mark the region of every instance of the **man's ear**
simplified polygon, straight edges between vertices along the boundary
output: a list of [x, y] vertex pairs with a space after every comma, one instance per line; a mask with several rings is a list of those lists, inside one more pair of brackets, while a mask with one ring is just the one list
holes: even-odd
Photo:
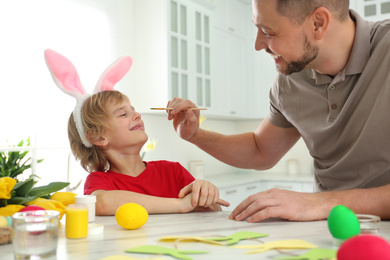
[[91, 132], [90, 131], [87, 135], [87, 139], [93, 144], [97, 146], [102, 147], [106, 146], [108, 144], [108, 140], [103, 136], [97, 137], [98, 138], [93, 137], [93, 133]]
[[319, 40], [323, 38], [327, 31], [328, 31], [331, 17], [331, 13], [330, 12], [327, 8], [323, 7], [319, 7], [314, 11], [310, 17], [311, 27], [314, 39]]

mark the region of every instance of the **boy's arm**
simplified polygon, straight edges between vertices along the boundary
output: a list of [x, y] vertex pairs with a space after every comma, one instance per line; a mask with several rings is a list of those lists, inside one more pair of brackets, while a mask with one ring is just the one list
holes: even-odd
[[91, 193], [92, 195], [96, 195], [97, 200], [96, 207], [96, 215], [115, 215], [117, 208], [123, 204], [133, 202], [142, 205], [146, 209], [149, 214], [164, 213], [184, 213], [189, 212], [195, 209], [195, 207], [191, 205], [191, 196], [189, 195], [184, 197], [180, 199], [170, 198], [165, 198], [147, 195], [129, 191], [119, 190], [112, 190], [108, 191], [104, 190], [97, 190]]

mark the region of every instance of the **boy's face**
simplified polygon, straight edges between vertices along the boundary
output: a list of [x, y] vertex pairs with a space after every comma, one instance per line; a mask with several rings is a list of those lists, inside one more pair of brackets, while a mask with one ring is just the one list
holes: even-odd
[[132, 107], [130, 103], [124, 101], [124, 102], [117, 104], [110, 103], [106, 105], [108, 115], [107, 122], [107, 126], [104, 131], [103, 137], [107, 140], [108, 144], [107, 149], [124, 149], [129, 152], [133, 151], [134, 153], [139, 154], [140, 150], [144, 144], [148, 139], [148, 137], [144, 130], [144, 124], [139, 113]]
[[263, 49], [268, 53], [269, 53], [274, 60], [279, 73], [288, 75], [292, 73], [301, 71], [305, 68], [309, 68], [311, 62], [317, 57], [318, 51], [317, 47], [311, 42], [310, 35], [310, 30], [309, 23], [304, 22], [302, 25], [293, 24], [288, 18], [279, 14], [277, 10], [277, 0], [253, 0], [252, 6], [253, 10], [253, 21], [257, 29], [257, 35], [255, 43], [255, 48], [258, 52]]

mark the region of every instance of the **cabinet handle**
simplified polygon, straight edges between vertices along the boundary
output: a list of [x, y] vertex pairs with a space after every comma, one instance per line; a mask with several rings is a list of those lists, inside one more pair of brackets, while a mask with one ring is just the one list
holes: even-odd
[[283, 189], [291, 189], [294, 188], [290, 185], [288, 186], [280, 185], [275, 185], [274, 188]]
[[255, 186], [249, 186], [245, 189], [249, 190], [252, 190], [257, 188], [257, 186], [253, 185]]
[[235, 189], [233, 190], [226, 191], [227, 196], [229, 194], [237, 193], [236, 192], [238, 191]]

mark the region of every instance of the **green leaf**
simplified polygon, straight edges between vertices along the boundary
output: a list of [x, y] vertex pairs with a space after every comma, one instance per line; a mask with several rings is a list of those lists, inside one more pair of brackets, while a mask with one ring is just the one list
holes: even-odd
[[29, 193], [32, 188], [34, 184], [34, 179], [32, 178], [28, 178], [28, 179], [22, 182], [20, 182], [16, 183], [13, 189], [16, 193], [16, 196], [25, 197]]
[[0, 199], [0, 207], [5, 207], [7, 204], [7, 200], [5, 199]]
[[[0, 177], [7, 177], [16, 178], [18, 175], [23, 173], [27, 169], [31, 168], [31, 158], [26, 157], [30, 151], [28, 150], [26, 151], [6, 151], [0, 152]], [[28, 137], [27, 140], [22, 140], [16, 145], [10, 145], [9, 147], [30, 147], [30, 137]], [[43, 161], [43, 159], [37, 159], [35, 163], [39, 163]]]
[[36, 199], [40, 197], [43, 194], [38, 194], [33, 196], [21, 197], [17, 196], [13, 197], [12, 198], [7, 200], [8, 204], [14, 204], [21, 205], [27, 203]]
[[67, 182], [53, 182], [45, 186], [35, 187], [31, 189], [29, 193], [27, 194], [30, 196], [34, 196], [38, 194], [41, 194], [41, 196], [50, 194], [51, 193], [55, 192], [62, 189], [66, 187], [71, 183]]

